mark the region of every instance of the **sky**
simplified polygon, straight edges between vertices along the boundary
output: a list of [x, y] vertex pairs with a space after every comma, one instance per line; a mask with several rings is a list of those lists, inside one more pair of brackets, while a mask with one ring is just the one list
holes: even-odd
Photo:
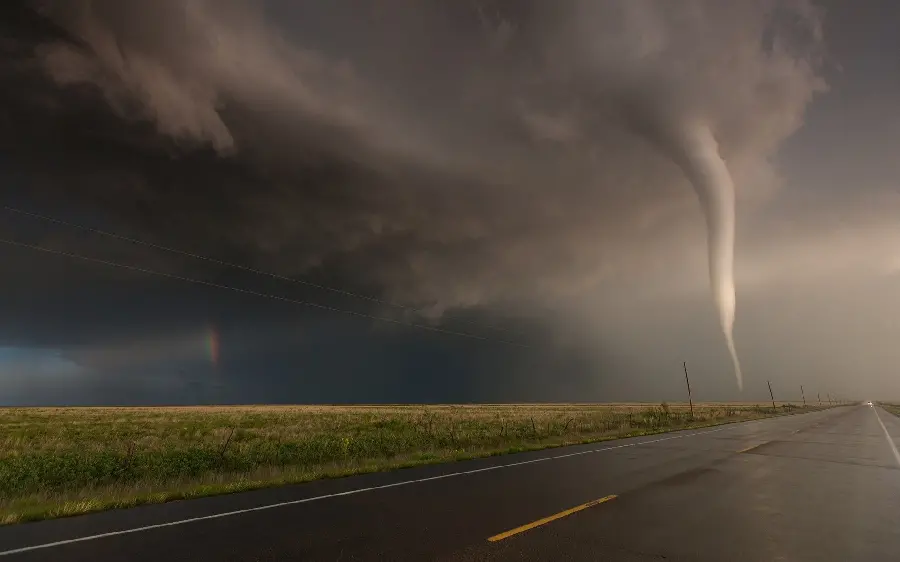
[[[900, 399], [900, 294], [899, 159], [900, 40], [892, 26], [899, 8], [892, 1], [808, 0], [588, 0], [354, 1], [128, 0], [16, 0], [0, 6], [0, 405], [373, 402], [684, 401], [684, 362], [688, 366], [695, 400], [766, 401], [769, 381], [779, 399], [847, 398]], [[722, 292], [710, 268], [730, 279], [732, 249], [735, 304], [733, 335], [744, 378], [739, 388], [723, 331]], [[720, 235], [728, 201], [722, 183], [734, 184], [734, 245]], [[692, 126], [709, 132], [699, 158], [681, 134]], [[714, 177], [690, 166], [700, 160], [727, 171]], [[705, 176], [715, 186], [694, 190]]]

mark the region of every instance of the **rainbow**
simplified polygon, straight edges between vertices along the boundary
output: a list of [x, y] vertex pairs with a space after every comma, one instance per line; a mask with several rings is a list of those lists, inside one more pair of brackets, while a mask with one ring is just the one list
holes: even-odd
[[218, 367], [220, 359], [220, 335], [216, 326], [211, 324], [208, 328], [206, 336], [206, 346], [210, 362], [214, 367]]

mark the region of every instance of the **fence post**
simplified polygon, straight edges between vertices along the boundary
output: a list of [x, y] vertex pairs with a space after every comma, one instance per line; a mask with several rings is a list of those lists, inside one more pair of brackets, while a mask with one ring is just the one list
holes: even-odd
[[683, 364], [685, 376], [689, 398], [689, 402], [690, 412], [691, 419], [693, 419], [693, 415], [692, 396], [690, 384], [689, 382], [688, 371], [686, 367], [686, 361]]
[[770, 396], [772, 401], [773, 409], [774, 412], [777, 412], [777, 408], [775, 404], [774, 397], [770, 381], [767, 381], [768, 387], [770, 392]]

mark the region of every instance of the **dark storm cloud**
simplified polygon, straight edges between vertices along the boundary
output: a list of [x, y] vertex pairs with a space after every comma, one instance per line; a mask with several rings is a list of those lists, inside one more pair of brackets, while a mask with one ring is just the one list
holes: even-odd
[[[880, 339], [847, 334], [838, 326], [826, 337], [797, 335], [800, 320], [831, 299], [838, 310], [876, 310], [856, 295], [843, 297], [841, 284], [863, 291], [900, 261], [891, 255], [892, 216], [900, 207], [889, 195], [862, 199], [845, 185], [823, 199], [817, 185], [788, 185], [775, 163], [779, 149], [803, 125], [807, 107], [825, 90], [824, 75], [841, 85], [828, 50], [828, 11], [823, 14], [806, 0], [761, 0], [748, 2], [619, 0], [445, 2], [34, 1], [0, 24], [0, 157], [7, 202], [178, 248], [304, 278], [433, 311], [502, 310], [504, 314], [544, 319], [511, 327], [554, 351], [495, 353], [450, 343], [447, 351], [417, 349], [427, 338], [364, 325], [321, 330], [316, 349], [272, 333], [314, 333], [328, 315], [298, 314], [294, 307], [182, 287], [94, 266], [61, 265], [25, 250], [3, 250], [6, 267], [21, 274], [3, 277], [5, 315], [0, 330], [8, 340], [67, 348], [69, 355], [104, 370], [115, 359], [192, 343], [212, 319], [219, 321], [234, 348], [246, 340], [246, 354], [232, 357], [232, 366], [266, 365], [259, 388], [284, 389], [293, 372], [346, 373], [370, 370], [359, 396], [375, 396], [392, 382], [414, 388], [419, 379], [401, 373], [429, 372], [425, 380], [445, 382], [444, 396], [453, 395], [460, 387], [488, 389], [481, 396], [530, 385], [548, 398], [557, 382], [604, 367], [603, 380], [580, 381], [581, 388], [634, 388], [656, 379], [662, 366], [708, 360], [709, 387], [728, 382], [708, 293], [704, 220], [689, 182], [638, 124], [670, 116], [692, 116], [710, 122], [738, 191], [738, 348], [745, 337], [751, 385], [776, 367], [828, 363], [818, 353], [828, 341], [846, 341], [842, 349], [887, 349]], [[0, 222], [3, 235], [157, 269], [392, 316], [398, 312], [12, 216]], [[805, 148], [810, 168], [839, 170], [838, 155], [847, 154], [833, 127], [828, 135], [832, 165]], [[317, 359], [327, 340], [353, 333], [353, 345], [370, 351], [346, 358], [346, 351], [332, 347], [334, 360]], [[889, 182], [855, 172], [857, 183], [878, 183], [879, 194]], [[250, 392], [253, 378], [236, 375], [232, 383]], [[776, 335], [798, 339], [774, 354]], [[465, 371], [456, 391], [444, 376]], [[889, 299], [890, 288], [875, 283], [879, 298]], [[815, 290], [796, 292], [792, 287], [815, 284]], [[826, 171], [800, 175], [824, 180]]]
[[[66, 34], [44, 35], [32, 43], [34, 91], [21, 94], [11, 115], [18, 137], [9, 146], [33, 193], [102, 207], [116, 224], [168, 242], [181, 240], [291, 274], [329, 268], [404, 302], [452, 307], [536, 297], [553, 300], [618, 276], [645, 273], [648, 242], [675, 233], [697, 217], [692, 193], [676, 167], [621, 121], [622, 104], [641, 96], [672, 111], [701, 114], [714, 124], [725, 155], [738, 176], [756, 176], [743, 185], [749, 199], [773, 181], [768, 157], [800, 123], [804, 107], [821, 84], [814, 71], [818, 49], [818, 15], [803, 2], [759, 2], [725, 6], [717, 2], [694, 2], [678, 7], [662, 2], [466, 3], [360, 3], [110, 2], [38, 2], [33, 5]], [[786, 13], [771, 19], [774, 5]]]

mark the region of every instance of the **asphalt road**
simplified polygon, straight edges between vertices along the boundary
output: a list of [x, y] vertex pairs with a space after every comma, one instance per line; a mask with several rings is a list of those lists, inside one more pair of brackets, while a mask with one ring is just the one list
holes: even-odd
[[106, 562], [137, 561], [439, 560], [444, 561], [493, 560], [755, 561], [794, 560], [836, 561], [900, 559], [900, 457], [890, 436], [900, 437], [900, 419], [878, 408], [853, 406], [812, 413], [704, 429], [343, 479], [0, 528], [0, 562], [50, 560]]

